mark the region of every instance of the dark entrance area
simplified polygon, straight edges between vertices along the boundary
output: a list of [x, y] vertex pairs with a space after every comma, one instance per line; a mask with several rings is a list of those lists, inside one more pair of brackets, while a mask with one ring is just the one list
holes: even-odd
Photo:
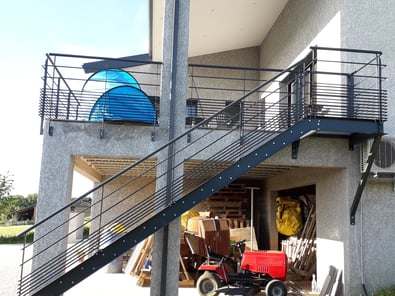
[[279, 250], [284, 250], [287, 254], [290, 269], [295, 273], [303, 277], [310, 279], [316, 272], [316, 191], [315, 185], [294, 188], [278, 191], [276, 219], [276, 224], [278, 231], [278, 244]]

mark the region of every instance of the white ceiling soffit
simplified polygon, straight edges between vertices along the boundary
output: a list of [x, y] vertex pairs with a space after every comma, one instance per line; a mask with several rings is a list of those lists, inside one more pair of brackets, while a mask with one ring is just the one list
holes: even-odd
[[[242, 48], [260, 45], [284, 7], [288, 0], [190, 0], [190, 27], [189, 56], [196, 56]], [[152, 17], [151, 21], [152, 35], [152, 54], [153, 60], [161, 61], [162, 53], [162, 43], [164, 0], [152, 0]]]

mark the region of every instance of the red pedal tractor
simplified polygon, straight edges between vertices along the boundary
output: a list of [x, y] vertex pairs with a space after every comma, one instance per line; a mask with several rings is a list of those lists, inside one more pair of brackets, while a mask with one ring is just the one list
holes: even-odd
[[241, 261], [236, 261], [224, 256], [219, 257], [218, 254], [211, 254], [207, 251], [207, 260], [198, 268], [199, 274], [196, 283], [196, 288], [201, 296], [215, 296], [223, 293], [226, 295], [245, 295], [249, 296], [258, 294], [264, 288], [267, 296], [287, 296], [287, 289], [284, 283], [286, 279], [287, 269], [287, 257], [285, 253], [277, 251], [243, 251], [245, 240], [241, 240], [233, 245], [240, 250], [241, 257]]

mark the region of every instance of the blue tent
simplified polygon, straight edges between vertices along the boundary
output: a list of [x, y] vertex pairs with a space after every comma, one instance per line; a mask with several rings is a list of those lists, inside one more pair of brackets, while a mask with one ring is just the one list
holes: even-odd
[[92, 108], [89, 116], [89, 120], [94, 121], [101, 121], [105, 120], [112, 121], [129, 121], [147, 123], [152, 124], [156, 124], [156, 112], [153, 104], [147, 95], [140, 89], [132, 86], [124, 85], [115, 87], [105, 92], [96, 102]]
[[129, 73], [122, 70], [116, 69], [107, 69], [101, 70], [96, 72], [89, 77], [85, 83], [82, 88], [82, 92], [89, 93], [87, 92], [97, 93], [97, 92], [102, 94], [108, 90], [118, 86], [125, 85], [129, 85], [139, 89], [141, 88], [139, 84], [135, 78]]

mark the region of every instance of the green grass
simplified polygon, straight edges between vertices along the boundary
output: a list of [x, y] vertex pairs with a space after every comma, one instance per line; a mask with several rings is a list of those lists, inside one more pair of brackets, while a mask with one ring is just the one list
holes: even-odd
[[[32, 225], [19, 225], [17, 226], [1, 226], [0, 229], [0, 243], [23, 243], [24, 241], [24, 237], [18, 238], [16, 236], [30, 227]], [[31, 242], [33, 238], [33, 234], [32, 232], [28, 234], [27, 239], [28, 242]]]
[[395, 296], [395, 285], [386, 289], [383, 289], [378, 292], [375, 294], [373, 295], [378, 296]]

